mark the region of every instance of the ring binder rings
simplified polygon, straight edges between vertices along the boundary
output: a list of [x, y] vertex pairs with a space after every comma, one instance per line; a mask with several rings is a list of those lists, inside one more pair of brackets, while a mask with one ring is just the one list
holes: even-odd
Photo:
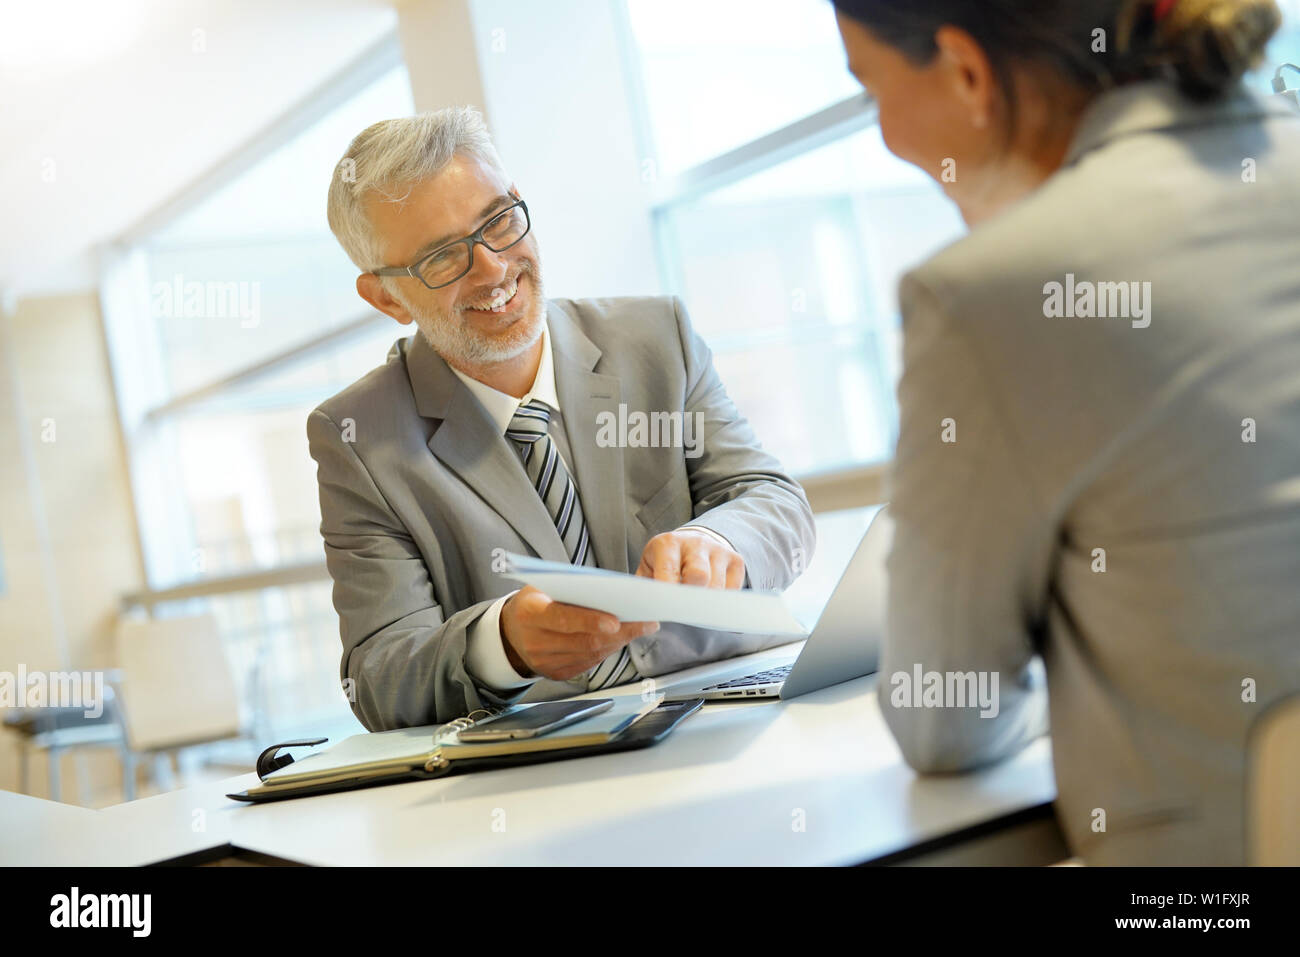
[[[442, 738], [475, 726], [477, 722], [511, 713], [519, 709], [512, 706], [493, 709], [477, 709], [462, 717], [454, 719], [439, 726], [434, 733], [435, 742]], [[483, 716], [475, 718], [479, 715]]]
[[[322, 738], [280, 743], [265, 750], [257, 768], [262, 785], [226, 795], [233, 800], [256, 803], [476, 771], [554, 761], [652, 746], [667, 737], [678, 724], [704, 704], [704, 698], [664, 703], [661, 695], [644, 702], [638, 695], [615, 698], [615, 707], [550, 736], [489, 743], [459, 744], [453, 738], [458, 731], [485, 718], [468, 716], [437, 726], [353, 736], [326, 750], [303, 759], [297, 769], [290, 769], [294, 759], [275, 753], [286, 747], [324, 742]], [[263, 775], [262, 767], [283, 761]]]

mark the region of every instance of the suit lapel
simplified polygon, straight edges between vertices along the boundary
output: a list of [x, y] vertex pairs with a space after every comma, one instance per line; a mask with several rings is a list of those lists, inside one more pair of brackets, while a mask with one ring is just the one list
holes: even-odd
[[428, 442], [429, 450], [518, 532], [539, 557], [556, 561], [568, 561], [563, 544], [546, 508], [522, 468], [519, 458], [482, 406], [418, 332], [407, 347], [407, 365], [418, 412], [423, 416], [441, 420]]
[[621, 399], [621, 381], [615, 376], [599, 374], [593, 371], [602, 353], [582, 331], [574, 318], [554, 301], [548, 303], [548, 322], [554, 360], [556, 388], [572, 460], [571, 464], [598, 564], [605, 569], [628, 572], [623, 449], [616, 444], [601, 448], [596, 441], [597, 422], [601, 412], [616, 416]]

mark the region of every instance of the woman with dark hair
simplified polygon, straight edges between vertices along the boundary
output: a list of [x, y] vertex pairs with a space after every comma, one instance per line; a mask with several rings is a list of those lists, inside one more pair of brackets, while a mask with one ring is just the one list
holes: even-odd
[[[932, 174], [958, 206], [972, 232], [905, 276], [900, 289], [904, 337], [899, 440], [892, 478], [889, 607], [880, 683], [881, 708], [909, 763], [923, 771], [961, 771], [1010, 755], [1045, 729], [1032, 659], [1045, 662], [1060, 823], [1075, 853], [1096, 864], [1247, 863], [1246, 745], [1252, 722], [1272, 702], [1300, 690], [1300, 117], [1281, 99], [1250, 93], [1241, 83], [1281, 20], [1270, 0], [835, 0], [850, 69], [876, 98], [884, 141], [894, 153]], [[943, 698], [973, 672], [998, 691], [993, 708]]]

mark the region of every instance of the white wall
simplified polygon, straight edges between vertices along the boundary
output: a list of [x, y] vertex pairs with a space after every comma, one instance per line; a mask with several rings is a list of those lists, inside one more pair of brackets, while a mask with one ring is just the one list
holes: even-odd
[[[20, 663], [30, 671], [100, 669], [113, 666], [113, 636], [120, 594], [143, 587], [143, 570], [97, 299], [94, 293], [21, 299], [12, 314], [0, 313], [0, 511], [5, 587], [0, 596], [0, 670], [16, 672]], [[18, 789], [16, 741], [8, 733], [0, 743], [0, 789]], [[46, 795], [44, 757], [32, 764], [34, 794]], [[65, 765], [63, 801], [78, 801], [78, 790], [68, 773], [76, 757]]]

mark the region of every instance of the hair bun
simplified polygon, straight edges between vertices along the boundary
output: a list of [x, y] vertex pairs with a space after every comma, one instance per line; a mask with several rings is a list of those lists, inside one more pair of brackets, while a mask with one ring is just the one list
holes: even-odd
[[1262, 59], [1268, 43], [1280, 25], [1281, 16], [1274, 0], [1179, 0], [1172, 9], [1155, 27], [1159, 47], [1169, 55], [1168, 63], [1172, 68], [1184, 93], [1193, 98], [1203, 100], [1216, 97], [1235, 84]]

